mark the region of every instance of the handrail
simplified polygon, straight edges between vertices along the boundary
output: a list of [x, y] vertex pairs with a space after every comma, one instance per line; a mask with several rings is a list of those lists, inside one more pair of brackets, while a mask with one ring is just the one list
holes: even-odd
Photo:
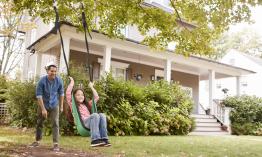
[[217, 99], [214, 99], [213, 102], [213, 112], [212, 112], [214, 117], [218, 120], [223, 124], [225, 123], [225, 107], [221, 105], [221, 100]]
[[203, 111], [203, 113], [204, 111], [206, 115], [207, 114], [207, 110], [200, 102], [199, 105]]

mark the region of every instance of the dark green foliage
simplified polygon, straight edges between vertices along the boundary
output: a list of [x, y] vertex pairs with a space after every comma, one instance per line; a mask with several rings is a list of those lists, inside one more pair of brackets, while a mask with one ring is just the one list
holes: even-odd
[[228, 107], [231, 107], [232, 109], [230, 116], [230, 118], [232, 126], [232, 133], [238, 135], [261, 135], [262, 123], [262, 99], [257, 97], [251, 96], [242, 96], [240, 97], [229, 97], [223, 101], [223, 104]]

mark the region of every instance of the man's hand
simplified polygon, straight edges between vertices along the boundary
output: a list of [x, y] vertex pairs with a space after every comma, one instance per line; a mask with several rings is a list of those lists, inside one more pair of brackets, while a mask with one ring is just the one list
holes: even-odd
[[47, 116], [47, 110], [46, 109], [42, 109], [42, 115], [46, 120]]
[[62, 114], [63, 110], [63, 106], [60, 106], [60, 111]]

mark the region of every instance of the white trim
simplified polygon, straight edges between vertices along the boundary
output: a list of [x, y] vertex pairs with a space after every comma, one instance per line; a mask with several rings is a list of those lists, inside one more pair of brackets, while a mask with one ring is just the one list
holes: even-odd
[[168, 82], [172, 81], [171, 80], [171, 73], [172, 73], [171, 69], [172, 61], [167, 59], [165, 62], [164, 73], [164, 79]]

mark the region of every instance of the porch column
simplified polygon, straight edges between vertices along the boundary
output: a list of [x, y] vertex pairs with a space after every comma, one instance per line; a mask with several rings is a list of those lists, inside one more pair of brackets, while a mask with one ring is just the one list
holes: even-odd
[[241, 88], [240, 82], [240, 78], [241, 80], [240, 76], [237, 76], [236, 79], [236, 96], [240, 96], [241, 91], [240, 86]]
[[215, 93], [215, 71], [213, 70], [209, 70], [209, 101], [210, 113], [213, 114], [214, 114], [213, 101]]
[[107, 45], [104, 50], [103, 59], [103, 64], [102, 62], [103, 68], [102, 75], [105, 75], [110, 72], [111, 62], [111, 53], [112, 47], [111, 47]]
[[[68, 67], [69, 66], [69, 62], [70, 50], [70, 37], [66, 36], [64, 36], [63, 39], [65, 54], [66, 59], [68, 63]], [[59, 69], [59, 73], [65, 73], [66, 75], [67, 71], [66, 64], [64, 58], [62, 45], [61, 44], [60, 54], [60, 58]]]
[[168, 59], [166, 60], [165, 60], [164, 75], [164, 79], [168, 82], [170, 83], [171, 79], [171, 69], [172, 61]]
[[35, 77], [37, 77], [41, 75], [41, 68], [45, 68], [40, 66], [42, 66], [42, 54], [43, 53], [40, 52], [36, 53], [37, 57], [36, 55], [36, 60], [35, 73]]

